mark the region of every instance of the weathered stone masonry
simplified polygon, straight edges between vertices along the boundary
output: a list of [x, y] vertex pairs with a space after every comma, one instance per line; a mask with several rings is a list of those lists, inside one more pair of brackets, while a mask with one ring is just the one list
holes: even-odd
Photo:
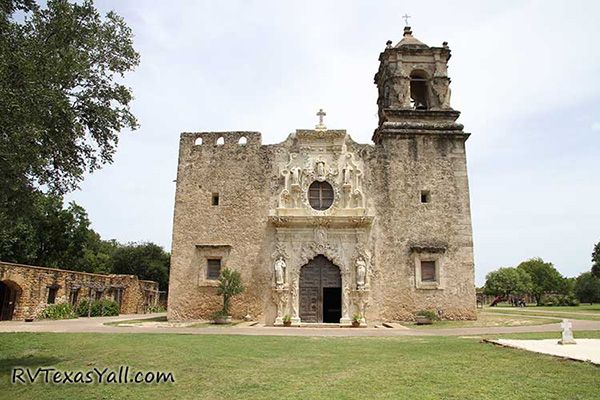
[[0, 282], [3, 286], [3, 297], [0, 301], [2, 308], [2, 319], [14, 319], [18, 320], [35, 319], [47, 305], [51, 290], [54, 291], [54, 303], [68, 302], [75, 305], [81, 300], [89, 298], [96, 299], [104, 298], [119, 301], [121, 314], [144, 313], [148, 307], [156, 305], [158, 300], [158, 283], [153, 281], [139, 280], [135, 275], [105, 275], [1, 262], [0, 263]]
[[[374, 79], [378, 88], [379, 124], [373, 135], [373, 144], [355, 143], [344, 130], [328, 130], [321, 121], [315, 129], [298, 130], [281, 143], [262, 146], [260, 132], [209, 132], [181, 134], [174, 220], [168, 315], [171, 320], [203, 319], [219, 308], [222, 300], [215, 294], [216, 280], [210, 278], [207, 269], [210, 260], [219, 260], [221, 267], [240, 270], [247, 290], [233, 302], [233, 313], [237, 318], [247, 314], [260, 317], [268, 324], [280, 324], [284, 315], [291, 315], [293, 323], [325, 321], [333, 315], [336, 323], [347, 324], [355, 314], [364, 322], [384, 320], [410, 319], [420, 309], [436, 310], [443, 318], [456, 319], [476, 318], [473, 253], [465, 143], [469, 135], [456, 120], [460, 113], [451, 108], [447, 62], [450, 57], [449, 46], [429, 47], [415, 39], [407, 26], [403, 40], [395, 46], [389, 45], [380, 56], [380, 68]], [[322, 254], [335, 269], [319, 261], [320, 268], [309, 268]], [[325, 207], [314, 206], [319, 202], [327, 202]], [[330, 273], [339, 270], [338, 278]]]

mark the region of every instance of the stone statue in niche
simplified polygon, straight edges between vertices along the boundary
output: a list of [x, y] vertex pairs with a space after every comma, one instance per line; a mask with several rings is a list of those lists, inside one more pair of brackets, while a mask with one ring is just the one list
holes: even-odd
[[367, 270], [366, 263], [363, 257], [361, 256], [359, 257], [358, 257], [355, 263], [356, 271], [356, 277], [357, 289], [360, 290], [364, 289], [366, 285], [366, 276]]
[[316, 162], [316, 174], [319, 179], [324, 179], [326, 174], [325, 171], [325, 162], [321, 160], [320, 160]]
[[275, 276], [275, 282], [277, 287], [279, 288], [283, 286], [285, 282], [285, 274], [286, 264], [282, 256], [279, 256], [275, 262], [274, 266]]

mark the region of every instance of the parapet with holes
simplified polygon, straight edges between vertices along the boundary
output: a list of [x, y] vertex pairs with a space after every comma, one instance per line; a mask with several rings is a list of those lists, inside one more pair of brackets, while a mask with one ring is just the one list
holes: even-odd
[[185, 132], [181, 134], [180, 141], [180, 147], [207, 148], [207, 147], [214, 148], [221, 147], [231, 149], [232, 147], [247, 146], [252, 147], [261, 145], [261, 133], [252, 131], [231, 131], [227, 132]]

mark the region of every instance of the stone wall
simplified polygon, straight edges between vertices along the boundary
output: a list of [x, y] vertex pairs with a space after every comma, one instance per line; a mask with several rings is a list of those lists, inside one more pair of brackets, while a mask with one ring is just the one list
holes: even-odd
[[104, 275], [33, 266], [0, 262], [0, 281], [18, 292], [16, 304], [14, 308], [13, 319], [19, 320], [36, 318], [47, 305], [49, 290], [53, 287], [57, 289], [55, 303], [70, 302], [72, 289], [78, 289], [77, 302], [90, 297], [95, 298], [97, 293], [100, 298], [114, 299], [116, 289], [122, 289], [122, 296], [120, 312], [124, 314], [144, 313], [148, 307], [155, 305], [158, 300], [158, 283], [153, 281], [140, 280], [134, 275]]
[[[249, 314], [272, 324], [278, 314], [273, 268], [274, 259], [283, 253], [288, 266], [284, 290], [283, 313], [292, 313], [298, 302], [293, 289], [300, 269], [313, 255], [324, 254], [340, 268], [345, 292], [348, 296], [346, 319], [364, 307], [366, 319], [371, 321], [409, 319], [420, 309], [434, 309], [447, 319], [475, 318], [475, 294], [468, 187], [464, 146], [465, 137], [413, 135], [409, 137], [385, 137], [376, 145], [357, 144], [343, 131], [302, 130], [275, 145], [260, 145], [260, 134], [245, 132], [213, 133], [185, 133], [181, 135], [175, 209], [168, 314], [170, 320], [205, 319], [221, 307], [221, 299], [216, 294], [217, 281], [206, 279], [207, 258], [221, 258], [222, 266], [240, 271], [247, 290], [233, 301], [233, 315], [239, 318]], [[346, 208], [341, 203], [324, 212], [315, 212], [303, 203], [297, 207], [282, 205], [282, 191], [287, 183], [281, 173], [290, 169], [291, 154], [297, 154], [308, 166], [328, 151], [335, 155], [351, 154], [361, 173], [365, 207]], [[416, 259], [430, 255], [440, 260], [440, 283], [436, 287], [420, 288], [416, 281]], [[369, 290], [361, 293], [356, 292], [354, 264], [361, 253], [368, 261]], [[327, 179], [342, 184], [342, 162], [328, 160], [333, 171]], [[431, 197], [431, 203], [421, 204], [420, 199], [421, 190], [427, 190]], [[237, 140], [242, 136], [250, 137], [249, 143], [242, 147]], [[219, 206], [211, 206], [211, 197], [218, 192]], [[224, 137], [224, 145], [215, 144], [219, 137]], [[319, 244], [319, 230], [326, 239]], [[202, 137], [202, 144], [195, 144], [198, 137]]]

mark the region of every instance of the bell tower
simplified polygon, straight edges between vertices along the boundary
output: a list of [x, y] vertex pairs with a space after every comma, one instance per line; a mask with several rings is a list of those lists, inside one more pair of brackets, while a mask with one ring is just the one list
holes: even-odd
[[450, 107], [450, 79], [447, 73], [447, 63], [451, 56], [450, 49], [445, 41], [441, 47], [430, 47], [413, 36], [411, 27], [405, 26], [402, 40], [394, 46], [388, 41], [385, 49], [379, 56], [380, 65], [374, 79], [378, 89], [378, 113], [379, 119], [378, 128], [374, 131], [373, 141], [378, 145], [387, 136], [400, 134], [449, 133], [462, 133], [462, 125], [455, 123], [460, 113]]

